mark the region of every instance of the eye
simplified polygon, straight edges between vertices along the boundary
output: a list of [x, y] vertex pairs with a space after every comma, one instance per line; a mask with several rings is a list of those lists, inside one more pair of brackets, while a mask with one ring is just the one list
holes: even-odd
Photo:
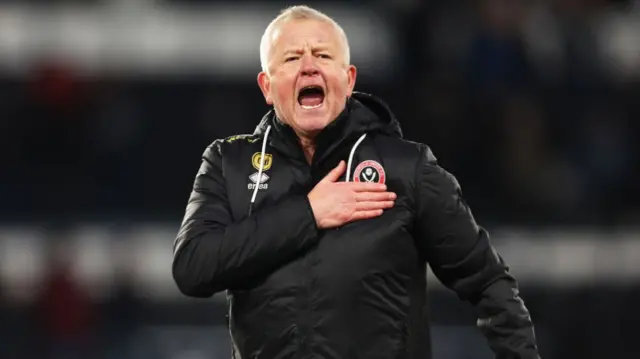
[[328, 54], [319, 54], [319, 57], [322, 58], [327, 59], [331, 59], [331, 56]]
[[296, 56], [290, 56], [285, 58], [285, 62], [290, 62], [298, 59], [298, 57]]

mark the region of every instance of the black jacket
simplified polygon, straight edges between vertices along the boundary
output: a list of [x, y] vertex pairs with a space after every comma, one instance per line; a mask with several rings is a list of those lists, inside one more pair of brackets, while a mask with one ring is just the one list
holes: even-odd
[[[533, 326], [528, 312], [519, 296], [516, 282], [501, 258], [490, 244], [487, 232], [476, 224], [455, 178], [438, 165], [434, 156], [426, 145], [403, 140], [399, 124], [385, 103], [369, 95], [355, 93], [338, 119], [318, 135], [316, 152], [309, 166], [291, 128], [282, 124], [271, 111], [265, 116], [253, 135], [240, 135], [213, 142], [205, 151], [174, 247], [173, 276], [181, 292], [191, 297], [209, 297], [218, 292], [227, 291], [234, 358], [253, 359], [317, 358], [364, 359], [422, 359], [431, 357], [426, 308], [426, 267], [428, 263], [440, 281], [478, 309], [478, 324], [498, 358], [538, 358]], [[350, 172], [351, 180], [384, 181], [398, 196], [395, 206], [378, 218], [350, 223], [334, 230], [318, 230], [306, 194], [341, 160], [348, 160], [354, 147]], [[250, 204], [258, 182], [255, 204]], [[261, 162], [262, 145], [266, 150]]]

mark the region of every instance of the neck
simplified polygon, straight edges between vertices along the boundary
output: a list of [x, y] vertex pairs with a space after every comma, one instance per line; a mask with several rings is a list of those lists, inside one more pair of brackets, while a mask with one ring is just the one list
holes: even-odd
[[315, 152], [316, 146], [314, 139], [303, 137], [299, 137], [299, 141], [306, 159], [309, 164], [312, 162], [313, 156]]

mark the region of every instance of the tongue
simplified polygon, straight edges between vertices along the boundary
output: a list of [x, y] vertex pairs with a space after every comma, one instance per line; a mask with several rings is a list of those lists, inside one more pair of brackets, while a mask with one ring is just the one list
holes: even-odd
[[323, 99], [323, 95], [321, 94], [305, 94], [300, 97], [299, 101], [301, 105], [311, 107], [316, 106], [322, 103]]

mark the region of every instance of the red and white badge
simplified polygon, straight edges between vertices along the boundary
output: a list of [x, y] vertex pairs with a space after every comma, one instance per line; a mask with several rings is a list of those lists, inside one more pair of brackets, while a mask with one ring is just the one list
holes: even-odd
[[355, 182], [364, 182], [384, 184], [386, 179], [385, 169], [378, 162], [371, 160], [367, 160], [360, 163], [355, 169], [353, 178]]

